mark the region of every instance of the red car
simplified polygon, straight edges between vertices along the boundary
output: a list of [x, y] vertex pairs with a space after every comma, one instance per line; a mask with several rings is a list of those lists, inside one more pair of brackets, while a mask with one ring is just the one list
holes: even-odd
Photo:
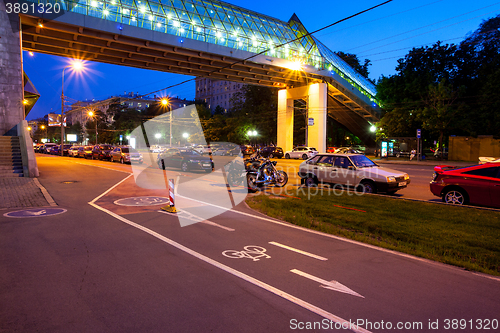
[[457, 205], [470, 204], [500, 208], [500, 163], [488, 163], [461, 168], [455, 168], [451, 166], [443, 165], [435, 167], [433, 179], [430, 185], [430, 189], [433, 194], [442, 198], [444, 202]]

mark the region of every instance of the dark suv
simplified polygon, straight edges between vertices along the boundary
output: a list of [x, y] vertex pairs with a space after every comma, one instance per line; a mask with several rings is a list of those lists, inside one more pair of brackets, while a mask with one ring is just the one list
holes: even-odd
[[113, 146], [100, 144], [93, 147], [92, 152], [92, 159], [107, 160], [111, 160], [111, 151], [113, 150]]
[[282, 158], [284, 154], [282, 148], [280, 147], [269, 146], [262, 149], [261, 148], [260, 154], [262, 157], [271, 158]]

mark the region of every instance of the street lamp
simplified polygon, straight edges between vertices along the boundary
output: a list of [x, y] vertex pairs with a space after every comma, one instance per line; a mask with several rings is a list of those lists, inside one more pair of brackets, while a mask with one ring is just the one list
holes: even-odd
[[159, 146], [159, 140], [161, 137], [162, 136], [161, 133], [156, 133], [155, 136], [156, 139], [157, 137], [157, 143]]
[[87, 115], [95, 120], [95, 128], [96, 136], [95, 145], [97, 145], [98, 132], [97, 129], [97, 114], [92, 111], [89, 111]]
[[[169, 134], [170, 138], [169, 141], [169, 145], [171, 148], [172, 144], [172, 111], [170, 108], [169, 121]], [[169, 107], [170, 104], [168, 98], [162, 98], [160, 101], [162, 107]]]
[[185, 138], [186, 142], [186, 146], [187, 146], [189, 135], [189, 134], [185, 132], [185, 133], [182, 134], [182, 137]]
[[252, 143], [252, 137], [256, 137], [258, 134], [259, 133], [255, 130], [249, 130], [247, 133], [248, 136], [250, 140], [250, 143]]
[[82, 69], [83, 67], [83, 63], [79, 61], [74, 61], [73, 63], [63, 68], [62, 73], [62, 82], [61, 103], [61, 118], [60, 122], [61, 126], [61, 156], [63, 156], [64, 148], [63, 150], [64, 140], [64, 73], [65, 69], [70, 68], [70, 67], [77, 71]]

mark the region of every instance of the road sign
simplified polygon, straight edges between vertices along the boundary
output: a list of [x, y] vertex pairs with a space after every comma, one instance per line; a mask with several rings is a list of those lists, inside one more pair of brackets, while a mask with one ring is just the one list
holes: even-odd
[[417, 129], [417, 138], [421, 138], [421, 129]]
[[33, 209], [28, 209], [9, 212], [2, 215], [6, 217], [17, 218], [41, 217], [42, 217], [55, 215], [63, 213], [64, 213], [68, 210], [61, 208], [37, 208]]
[[308, 118], [308, 124], [309, 126], [313, 126], [314, 124], [314, 118]]

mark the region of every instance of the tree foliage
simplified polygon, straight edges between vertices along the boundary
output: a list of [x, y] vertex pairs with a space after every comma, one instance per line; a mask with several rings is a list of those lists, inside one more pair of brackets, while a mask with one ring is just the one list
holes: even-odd
[[357, 56], [355, 54], [345, 53], [341, 51], [335, 52], [335, 54], [336, 54], [349, 65], [363, 76], [368, 79], [369, 73], [368, 67], [372, 65], [369, 59], [365, 59], [362, 65], [361, 62]]
[[414, 136], [417, 128], [424, 128], [424, 138], [432, 140], [439, 138], [441, 145], [446, 135], [500, 135], [500, 118], [498, 114], [500, 109], [500, 100], [498, 93], [500, 86], [500, 15], [482, 23], [478, 29], [458, 45], [443, 44], [439, 41], [429, 47], [414, 48], [403, 58], [398, 60], [395, 75], [387, 77], [382, 76], [377, 85], [377, 98], [381, 102], [384, 114], [381, 123], [379, 136]]

